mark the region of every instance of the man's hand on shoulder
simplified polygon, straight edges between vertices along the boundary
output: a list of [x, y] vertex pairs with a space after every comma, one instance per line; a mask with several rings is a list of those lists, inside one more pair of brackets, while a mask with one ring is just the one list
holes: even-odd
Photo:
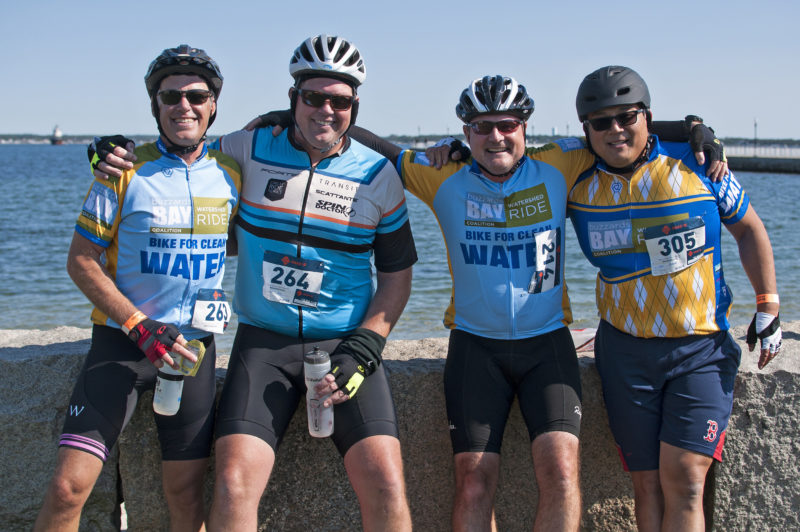
[[135, 147], [135, 142], [121, 135], [94, 137], [87, 149], [87, 154], [93, 174], [98, 179], [117, 179], [122, 176], [123, 171], [133, 168], [133, 164], [137, 159], [133, 151]]
[[291, 125], [292, 118], [290, 110], [282, 110], [278, 111], [272, 111], [258, 116], [246, 124], [243, 129], [249, 131], [259, 128], [273, 127], [273, 136], [277, 136], [285, 129]]
[[425, 154], [431, 165], [440, 170], [443, 166], [451, 161], [465, 161], [470, 157], [471, 153], [468, 147], [459, 140], [453, 137], [445, 137], [432, 146], [426, 149]]

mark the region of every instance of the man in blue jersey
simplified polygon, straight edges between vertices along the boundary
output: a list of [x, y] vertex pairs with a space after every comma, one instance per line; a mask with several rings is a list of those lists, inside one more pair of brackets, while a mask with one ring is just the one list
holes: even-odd
[[756, 312], [746, 338], [751, 352], [760, 338], [759, 368], [763, 368], [779, 352], [781, 341], [774, 262], [767, 232], [735, 177], [730, 173], [714, 184], [684, 144], [668, 143], [647, 131], [651, 118], [649, 91], [643, 79], [630, 68], [609, 65], [587, 75], [577, 92], [576, 105], [589, 145], [598, 158], [595, 166], [584, 174], [569, 193], [569, 211], [584, 254], [597, 268], [597, 302], [601, 320], [594, 346], [611, 428], [625, 466], [633, 481], [638, 529], [704, 531], [703, 494], [705, 476], [714, 459], [721, 460], [741, 351], [729, 334], [727, 317], [733, 296], [725, 283], [721, 259], [721, 228], [723, 224], [736, 239], [742, 263], [756, 294]]
[[190, 340], [204, 355], [195, 376], [185, 378], [179, 411], [173, 416], [154, 414], [161, 446], [164, 499], [170, 511], [170, 530], [201, 531], [205, 520], [203, 479], [212, 444], [215, 395], [215, 354], [213, 332], [220, 332], [225, 324], [207, 318], [209, 305], [219, 306], [229, 220], [236, 210], [240, 185], [239, 167], [232, 159], [205, 146], [206, 131], [213, 120], [223, 80], [217, 64], [201, 50], [184, 45], [163, 51], [151, 64], [144, 79], [160, 134], [158, 141], [136, 149], [137, 163], [114, 181], [96, 179], [84, 202], [69, 251], [67, 268], [71, 278], [94, 305], [91, 347], [72, 395], [60, 442], [56, 467], [34, 530], [78, 530], [81, 512], [110, 451], [130, 417], [140, 394], [155, 385], [157, 369], [166, 364], [178, 369], [180, 357], [195, 363], [199, 358], [185, 347]]
[[[221, 138], [215, 145], [239, 162], [243, 169], [242, 203], [236, 225], [239, 257], [234, 304], [240, 321], [218, 412], [216, 451], [216, 484], [208, 528], [222, 530], [255, 530], [258, 505], [274, 464], [276, 451], [306, 386], [303, 381], [303, 354], [317, 346], [330, 352], [332, 369], [317, 391], [332, 394], [330, 401], [335, 402], [333, 440], [344, 459], [346, 472], [359, 500], [363, 529], [403, 531], [411, 528], [394, 407], [380, 356], [387, 336], [407, 303], [411, 284], [411, 268], [416, 259], [402, 186], [394, 167], [383, 157], [347, 136], [358, 110], [357, 87], [365, 80], [365, 66], [358, 48], [340, 37], [321, 35], [305, 40], [294, 52], [289, 67], [295, 83], [289, 90], [293, 126], [276, 138], [265, 130], [236, 132]], [[372, 258], [377, 269], [375, 290], [372, 281]], [[103, 164], [99, 167], [113, 174], [115, 170]]]

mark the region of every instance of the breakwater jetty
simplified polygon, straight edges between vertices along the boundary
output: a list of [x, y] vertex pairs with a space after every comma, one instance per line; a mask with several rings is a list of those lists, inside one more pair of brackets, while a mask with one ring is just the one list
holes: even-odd
[[[722, 462], [706, 483], [715, 531], [800, 530], [800, 463], [797, 459], [797, 443], [800, 439], [800, 321], [784, 324], [784, 342], [781, 355], [762, 372], [756, 368], [757, 356], [744, 346], [745, 326], [731, 331], [744, 352], [735, 387], [735, 399]], [[47, 331], [0, 331], [0, 402], [4, 405], [0, 412], [0, 474], [5, 482], [0, 498], [0, 522], [3, 530], [30, 530], [55, 463], [56, 447], [72, 387], [89, 347], [89, 329], [63, 327]], [[449, 531], [453, 488], [452, 459], [442, 384], [447, 338], [388, 341], [384, 356], [396, 404], [409, 501], [416, 530]], [[351, 530], [359, 527], [358, 501], [346, 481], [341, 459], [331, 441], [309, 438], [302, 402], [278, 453], [277, 464], [259, 508], [259, 530]], [[81, 531], [119, 531], [120, 498], [124, 496], [129, 530], [167, 530], [168, 518], [161, 487], [158, 444], [152, 414], [152, 392], [143, 395], [131, 421], [109, 459], [83, 513]], [[635, 531], [631, 482], [622, 468], [608, 426], [592, 353], [579, 353], [583, 395], [583, 417], [581, 439], [581, 479], [583, 495], [583, 530]], [[500, 530], [531, 530], [538, 498], [527, 431], [517, 407], [513, 407], [505, 433], [500, 482], [496, 499], [497, 524]], [[221, 389], [228, 357], [220, 357], [217, 366], [217, 386]], [[213, 463], [206, 482], [209, 496], [213, 475]]]

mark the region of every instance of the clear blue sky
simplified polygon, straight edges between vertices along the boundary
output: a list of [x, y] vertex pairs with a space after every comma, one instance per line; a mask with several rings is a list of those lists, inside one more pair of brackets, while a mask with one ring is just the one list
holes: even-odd
[[359, 46], [367, 64], [367, 80], [359, 92], [362, 101], [359, 122], [380, 134], [434, 134], [461, 130], [453, 111], [459, 93], [473, 78], [498, 73], [516, 77], [534, 96], [533, 133], [579, 132], [573, 97], [584, 74], [606, 64], [622, 64], [636, 69], [649, 84], [656, 118], [680, 118], [689, 112], [699, 114], [723, 136], [753, 137], [753, 121], [758, 120], [758, 138], [800, 138], [800, 39], [797, 24], [800, 19], [800, 3], [795, 0], [616, 2], [588, 1], [404, 1], [400, 2], [291, 0], [250, 2], [193, 0], [180, 2], [142, 0], [133, 2], [4, 1], [0, 23], [0, 56], [2, 63], [0, 133], [48, 134], [57, 123], [66, 134], [111, 133], [147, 134], [155, 131], [142, 79], [148, 64], [162, 49], [184, 43], [205, 49], [221, 65], [225, 81], [213, 136], [237, 129], [258, 113], [287, 106], [288, 60], [295, 47], [307, 36], [323, 33], [342, 35]]

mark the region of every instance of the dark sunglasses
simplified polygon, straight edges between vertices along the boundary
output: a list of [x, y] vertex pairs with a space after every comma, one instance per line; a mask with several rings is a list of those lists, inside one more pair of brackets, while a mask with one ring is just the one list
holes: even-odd
[[342, 111], [350, 109], [354, 101], [354, 97], [341, 95], [333, 95], [316, 91], [302, 89], [298, 89], [298, 93], [304, 104], [316, 108], [322, 107], [326, 101], [329, 101], [332, 109]]
[[169, 90], [159, 91], [158, 95], [163, 105], [175, 105], [179, 103], [184, 95], [191, 105], [200, 105], [205, 103], [213, 94], [207, 90], [196, 89], [187, 91], [175, 90]]
[[637, 120], [638, 114], [646, 111], [643, 109], [638, 109], [636, 110], [628, 111], [612, 116], [589, 119], [585, 121], [596, 131], [604, 131], [610, 129], [614, 121], [618, 123], [620, 127], [628, 126], [634, 124]]
[[488, 135], [496, 128], [498, 132], [505, 135], [515, 132], [523, 123], [521, 120], [506, 119], [505, 120], [495, 121], [478, 121], [469, 123], [468, 125], [472, 130], [475, 133], [479, 135]]

